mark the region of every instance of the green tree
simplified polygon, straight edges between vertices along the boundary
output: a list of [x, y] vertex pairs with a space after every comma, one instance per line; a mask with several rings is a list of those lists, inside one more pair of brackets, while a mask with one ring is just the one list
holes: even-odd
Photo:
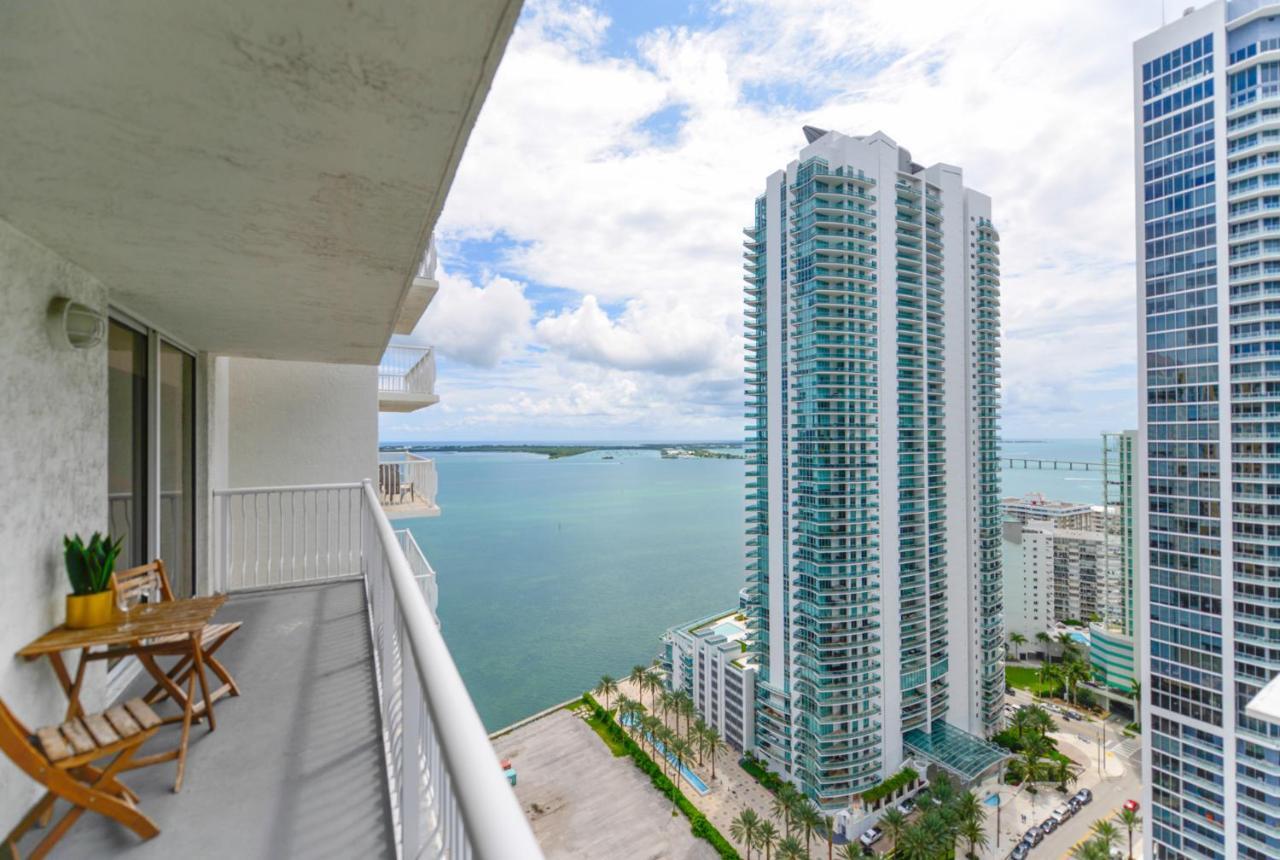
[[1080, 682], [1089, 680], [1091, 676], [1091, 671], [1088, 665], [1083, 660], [1074, 659], [1064, 665], [1063, 670], [1063, 675], [1068, 687], [1069, 695], [1072, 703], [1078, 705], [1077, 688]]
[[641, 728], [644, 733], [642, 740], [647, 743], [652, 753], [656, 756], [656, 748], [654, 741], [657, 737], [658, 731], [665, 726], [660, 718], [653, 714], [647, 714], [641, 718]]
[[794, 835], [789, 835], [780, 840], [777, 847], [777, 856], [778, 860], [807, 860], [808, 854], [803, 844]]
[[1133, 700], [1134, 710], [1135, 722], [1140, 722], [1140, 714], [1142, 685], [1139, 680], [1133, 679], [1130, 684], [1129, 694]]
[[647, 675], [646, 667], [639, 665], [635, 665], [626, 679], [635, 685], [637, 694], [642, 697], [645, 690], [645, 683]]
[[783, 818], [785, 833], [791, 834], [791, 817], [795, 802], [799, 794], [795, 787], [791, 783], [783, 782], [774, 796], [772, 803], [772, 812], [775, 818]]
[[834, 840], [834, 827], [835, 821], [834, 816], [828, 815], [822, 815], [822, 824], [826, 840], [828, 844], [828, 860], [833, 860]]
[[1048, 656], [1049, 648], [1052, 640], [1046, 631], [1041, 631], [1035, 634], [1036, 641], [1043, 646], [1043, 650], [1046, 657]]
[[1142, 819], [1135, 810], [1125, 808], [1121, 811], [1118, 817], [1121, 824], [1127, 831], [1128, 839], [1128, 860], [1133, 860], [1133, 831], [1141, 829]]
[[1103, 841], [1106, 845], [1109, 853], [1119, 839], [1119, 829], [1110, 820], [1102, 819], [1093, 823], [1091, 830], [1095, 838]]
[[1058, 634], [1055, 640], [1059, 647], [1059, 662], [1065, 662], [1075, 652], [1076, 648], [1075, 642], [1069, 633], [1064, 631]]
[[1054, 722], [1052, 717], [1047, 710], [1038, 705], [1032, 705], [1025, 708], [1029, 712], [1028, 720], [1031, 731], [1042, 738], [1054, 729]]
[[971, 860], [976, 860], [978, 850], [985, 850], [989, 841], [982, 822], [978, 820], [966, 820], [961, 823], [960, 830], [960, 836], [968, 845], [967, 857]]
[[895, 845], [893, 856], [896, 860], [935, 860], [941, 846], [936, 845], [933, 836], [922, 826], [908, 828]]
[[895, 808], [890, 808], [880, 819], [879, 826], [895, 845], [908, 825], [907, 818]]
[[1068, 790], [1068, 785], [1076, 782], [1078, 777], [1075, 769], [1071, 762], [1067, 759], [1055, 759], [1053, 762], [1053, 777], [1058, 783], [1058, 790], [1064, 793]]
[[770, 819], [763, 819], [759, 823], [756, 833], [756, 839], [755, 846], [765, 851], [765, 860], [770, 860], [771, 851], [777, 843], [779, 839], [779, 833], [776, 827]]
[[1021, 658], [1021, 646], [1026, 644], [1027, 640], [1025, 636], [1018, 632], [1012, 632], [1009, 636], [1009, 641], [1014, 647], [1016, 660]]
[[808, 797], [801, 796], [796, 806], [794, 813], [797, 829], [804, 833], [805, 847], [805, 857], [808, 857], [813, 832], [822, 825], [822, 817], [820, 812]]
[[850, 842], [841, 846], [839, 855], [841, 860], [861, 860], [862, 854], [859, 844], [856, 842]]
[[716, 762], [719, 755], [728, 751], [728, 746], [714, 727], [708, 726], [706, 732], [706, 739], [708, 755], [711, 763], [712, 774], [712, 780], [716, 779]]
[[1040, 670], [1042, 689], [1042, 695], [1051, 695], [1059, 692], [1064, 682], [1064, 678], [1065, 674], [1063, 668], [1060, 664], [1055, 664], [1045, 663]]
[[743, 809], [730, 823], [730, 835], [737, 841], [745, 847], [748, 860], [751, 856], [751, 849], [755, 844], [761, 821], [758, 814], [752, 809], [748, 807]]
[[609, 711], [609, 700], [611, 695], [617, 693], [618, 689], [616, 680], [607, 674], [602, 676], [594, 690], [595, 693], [604, 697], [605, 701], [605, 710]]
[[1074, 860], [1109, 860], [1110, 849], [1105, 842], [1097, 838], [1093, 838], [1076, 846], [1071, 855]]

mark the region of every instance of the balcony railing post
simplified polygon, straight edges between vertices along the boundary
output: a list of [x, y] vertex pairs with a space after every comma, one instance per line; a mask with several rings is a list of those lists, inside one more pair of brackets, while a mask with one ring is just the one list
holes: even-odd
[[420, 800], [421, 780], [419, 746], [422, 712], [422, 692], [416, 667], [413, 663], [411, 652], [402, 646], [405, 640], [402, 634], [401, 691], [400, 803], [402, 830], [403, 857], [417, 857], [420, 844], [421, 807]]

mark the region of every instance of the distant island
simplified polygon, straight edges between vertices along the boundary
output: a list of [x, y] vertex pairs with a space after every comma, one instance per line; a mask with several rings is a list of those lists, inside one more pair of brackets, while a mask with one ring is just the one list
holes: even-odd
[[466, 452], [495, 453], [522, 453], [545, 456], [553, 460], [598, 451], [637, 450], [658, 450], [663, 458], [743, 459], [740, 445], [726, 444], [674, 445], [670, 443], [642, 443], [559, 445], [478, 443], [470, 444], [386, 443], [380, 445], [380, 451], [433, 452], [451, 453]]

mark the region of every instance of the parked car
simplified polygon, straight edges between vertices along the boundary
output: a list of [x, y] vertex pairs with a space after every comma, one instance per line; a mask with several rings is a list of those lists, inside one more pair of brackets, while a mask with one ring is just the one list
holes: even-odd
[[1091, 790], [1086, 788], [1082, 788], [1073, 796], [1086, 805], [1092, 801], [1093, 797]]
[[1038, 827], [1032, 826], [1024, 835], [1022, 841], [1032, 846], [1038, 845], [1044, 838], [1044, 832]]
[[1070, 809], [1073, 814], [1078, 812], [1083, 808], [1084, 804], [1082, 800], [1075, 796], [1073, 796], [1067, 800], [1066, 804]]
[[1136, 812], [1139, 808], [1140, 805], [1138, 801], [1131, 799], [1125, 801], [1123, 805], [1124, 809]]
[[1056, 830], [1059, 825], [1058, 821], [1054, 818], [1050, 817], [1039, 825], [1040, 828], [1046, 835]]
[[1074, 810], [1067, 804], [1062, 804], [1054, 809], [1052, 812], [1052, 816], [1058, 820], [1059, 824], [1063, 823], [1067, 820], [1074, 814]]
[[860, 843], [866, 847], [870, 847], [880, 840], [883, 836], [883, 832], [878, 826], [873, 826], [864, 832], [859, 838]]
[[917, 808], [913, 798], [907, 798], [897, 804], [896, 808], [898, 812], [905, 816], [910, 814]]
[[1010, 855], [1010, 860], [1024, 860], [1028, 855], [1033, 846], [1026, 841], [1022, 841], [1015, 845]]

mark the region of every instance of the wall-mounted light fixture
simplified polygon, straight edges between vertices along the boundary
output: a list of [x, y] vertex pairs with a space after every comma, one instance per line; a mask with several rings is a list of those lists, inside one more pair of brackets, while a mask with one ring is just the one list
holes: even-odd
[[50, 338], [56, 348], [63, 349], [88, 350], [101, 343], [106, 334], [107, 326], [106, 319], [104, 314], [88, 306], [65, 297], [56, 297], [51, 301], [47, 311], [47, 327]]

